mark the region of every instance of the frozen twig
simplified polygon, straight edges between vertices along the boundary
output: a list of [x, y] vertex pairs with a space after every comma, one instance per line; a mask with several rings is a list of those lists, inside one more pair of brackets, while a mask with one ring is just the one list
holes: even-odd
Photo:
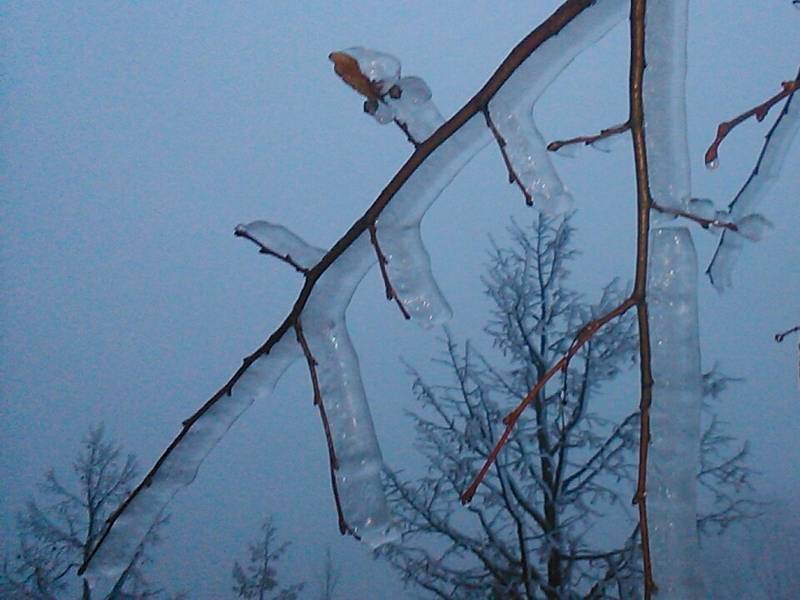
[[797, 325], [783, 332], [775, 334], [774, 338], [776, 342], [781, 343], [789, 335], [796, 332], [800, 332], [800, 325]]
[[[800, 115], [794, 97], [797, 87], [787, 94], [786, 100], [780, 113], [766, 135], [754, 167], [746, 180], [729, 204], [728, 211], [734, 221], [752, 214], [755, 206], [766, 193], [781, 167], [793, 139], [800, 130]], [[713, 286], [719, 291], [731, 286], [731, 273], [741, 248], [741, 241], [738, 236], [730, 236], [724, 230], [706, 272]], [[795, 83], [800, 82], [800, 68], [796, 74]]]
[[716, 165], [718, 160], [718, 150], [720, 145], [727, 135], [738, 125], [751, 117], [755, 117], [758, 122], [762, 121], [774, 105], [800, 88], [800, 78], [795, 78], [794, 80], [781, 82], [782, 90], [764, 102], [728, 121], [725, 121], [719, 124], [715, 138], [707, 150], [704, 158], [706, 165]]
[[409, 313], [398, 296], [396, 291], [391, 283], [386, 267], [387, 263], [386, 257], [382, 251], [377, 236], [375, 224], [371, 223], [369, 227], [370, 240], [375, 250], [379, 267], [384, 283], [386, 296], [387, 300], [394, 300], [405, 319], [408, 320], [412, 318]]
[[[794, 333], [800, 332], [800, 325], [797, 325], [787, 330], [774, 335], [775, 342], [782, 343], [786, 337]], [[798, 366], [797, 364], [798, 372], [798, 383], [800, 386], [800, 342], [798, 345]]]
[[657, 212], [668, 214], [687, 219], [699, 224], [702, 228], [707, 229], [711, 228], [726, 229], [731, 231], [738, 232], [739, 228], [735, 222], [722, 220], [717, 218], [706, 218], [682, 209], [669, 207], [664, 207], [652, 200], [651, 208]]
[[515, 170], [508, 155], [506, 148], [507, 144], [504, 138], [495, 125], [491, 117], [488, 106], [484, 106], [482, 110], [488, 127], [496, 140], [504, 162], [508, 172], [508, 177], [509, 183], [515, 183], [520, 189], [523, 194], [527, 206], [533, 206], [533, 199], [531, 194], [522, 182]]
[[282, 254], [266, 246], [243, 227], [240, 226], [235, 229], [234, 234], [235, 236], [244, 238], [256, 244], [259, 248], [259, 252], [276, 258], [288, 264], [301, 274], [308, 275], [309, 268], [303, 266], [296, 262], [290, 254]]
[[335, 472], [339, 468], [332, 437], [331, 430], [321, 393], [317, 371], [318, 364], [311, 352], [303, 332], [302, 324], [298, 318], [294, 327], [297, 340], [301, 347], [307, 363], [312, 384], [314, 405], [318, 407], [326, 440], [329, 459], [329, 465], [332, 489], [338, 518], [338, 525], [341, 534], [350, 533], [355, 534], [348, 525], [344, 516], [338, 491]]
[[598, 134], [587, 136], [580, 136], [563, 140], [557, 140], [550, 142], [547, 146], [547, 151], [556, 152], [565, 146], [577, 144], [591, 145], [600, 140], [629, 131], [631, 125], [627, 120], [626, 122], [603, 129]]

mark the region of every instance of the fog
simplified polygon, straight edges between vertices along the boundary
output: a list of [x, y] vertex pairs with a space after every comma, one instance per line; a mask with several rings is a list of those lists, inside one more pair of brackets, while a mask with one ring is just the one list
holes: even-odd
[[[262, 218], [284, 224], [317, 246], [328, 247], [361, 215], [412, 150], [401, 133], [363, 116], [360, 99], [333, 74], [327, 53], [357, 44], [383, 50], [400, 57], [405, 73], [425, 78], [442, 113], [449, 117], [479, 88], [514, 45], [553, 10], [558, 3], [467, 3], [444, 0], [435, 3], [289, 2], [222, 4], [5, 2], [2, 9], [2, 162], [0, 364], [0, 535], [8, 552], [15, 537], [15, 517], [49, 468], [66, 474], [89, 426], [98, 423], [147, 470], [191, 415], [286, 316], [303, 282], [296, 272], [232, 235], [236, 224]], [[230, 598], [232, 560], [243, 559], [263, 517], [273, 515], [280, 540], [292, 541], [278, 578], [308, 582], [308, 598], [316, 592], [326, 546], [332, 548], [343, 577], [337, 594], [343, 598], [407, 598], [398, 576], [354, 540], [339, 535], [331, 496], [325, 444], [304, 364], [293, 366], [267, 401], [254, 404], [209, 456], [193, 484], [175, 497], [151, 573], [171, 591], [189, 590], [192, 598]], [[797, 336], [777, 345], [772, 336], [800, 321], [800, 202], [800, 145], [795, 141], [781, 176], [759, 210], [775, 224], [763, 242], [748, 245], [734, 273], [734, 288], [720, 295], [702, 281], [700, 322], [704, 366], [744, 379], [727, 393], [719, 411], [737, 437], [750, 441], [759, 499], [775, 501], [797, 531], [800, 449], [797, 442], [799, 386]], [[764, 5], [739, 0], [695, 2], [690, 17], [688, 104], [694, 193], [725, 207], [753, 168], [765, 134], [777, 113], [738, 127], [721, 148], [719, 170], [704, 169], [702, 156], [719, 123], [765, 100], [797, 72], [796, 43], [800, 14], [788, 0]], [[480, 279], [491, 236], [502, 244], [510, 216], [523, 223], [531, 219], [517, 188], [509, 185], [497, 148], [488, 147], [458, 176], [426, 218], [423, 230], [438, 281], [456, 313], [448, 328], [460, 339], [481, 340], [488, 305]], [[424, 371], [441, 347], [439, 334], [408, 324], [385, 298], [380, 275], [371, 272], [347, 312], [385, 460], [392, 468], [422, 469], [407, 417], [413, 399], [403, 359]], [[609, 153], [585, 149], [574, 159], [554, 159], [576, 199], [579, 256], [571, 282], [593, 298], [611, 277], [632, 280], [635, 196], [631, 154], [626, 140]], [[591, 133], [627, 118], [627, 28], [624, 22], [567, 70], [537, 106], [537, 117], [547, 140]], [[610, 413], [632, 408], [639, 400], [633, 375], [606, 390]], [[718, 238], [693, 227], [702, 268], [708, 263]], [[747, 552], [733, 551], [734, 560], [753, 561]]]

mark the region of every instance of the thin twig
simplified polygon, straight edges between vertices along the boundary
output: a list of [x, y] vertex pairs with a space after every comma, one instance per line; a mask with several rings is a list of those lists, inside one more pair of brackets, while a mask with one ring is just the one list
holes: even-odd
[[[773, 136], [780, 126], [784, 118], [788, 115], [791, 104], [794, 98], [794, 92], [790, 93], [779, 114], [772, 126], [766, 134], [762, 146], [755, 164], [748, 177], [729, 204], [728, 209], [729, 213], [733, 213], [735, 207], [741, 198], [746, 197], [748, 192], [758, 179], [764, 159], [767, 155], [767, 151], [772, 141]], [[715, 250], [715, 252], [705, 272], [713, 284], [715, 283], [712, 273], [712, 269], [722, 249], [726, 239], [726, 232], [723, 230], [721, 238]], [[800, 81], [800, 69], [799, 67], [795, 81]]]
[[794, 80], [781, 82], [782, 90], [764, 102], [730, 120], [720, 123], [718, 127], [716, 137], [707, 150], [704, 158], [706, 165], [714, 164], [718, 159], [718, 148], [727, 135], [738, 125], [751, 117], [755, 117], [758, 122], [762, 121], [766, 116], [772, 107], [778, 102], [800, 88], [800, 77]]
[[514, 409], [503, 418], [505, 429], [489, 454], [480, 470], [461, 497], [462, 504], [469, 503], [473, 498], [477, 490], [500, 452], [506, 443], [517, 422], [526, 408], [532, 403], [546, 383], [560, 371], [567, 368], [570, 361], [598, 330], [611, 320], [623, 314], [636, 305], [636, 299], [630, 296], [621, 304], [607, 313], [589, 323], [580, 330], [567, 352], [562, 356], [560, 360], [548, 369], [526, 396]]
[[789, 335], [796, 332], [800, 332], [800, 325], [797, 325], [783, 332], [775, 334], [774, 338], [776, 342], [780, 343]]
[[652, 200], [651, 208], [658, 212], [688, 219], [697, 223], [705, 229], [712, 227], [722, 229], [727, 229], [735, 232], [739, 231], [738, 225], [733, 222], [720, 220], [715, 218], [711, 219], [705, 218], [681, 209], [663, 206]]
[[499, 148], [504, 162], [508, 172], [508, 177], [509, 183], [516, 183], [523, 194], [527, 206], [533, 206], [533, 199], [531, 194], [526, 188], [512, 166], [511, 162], [506, 149], [507, 144], [506, 141], [493, 122], [487, 104], [482, 109], [487, 125], [496, 139]]
[[411, 316], [399, 298], [390, 280], [386, 266], [388, 262], [382, 251], [378, 241], [376, 228], [374, 223], [369, 225], [369, 230], [371, 242], [376, 251], [379, 268], [384, 282], [386, 296], [387, 300], [394, 300], [405, 319], [409, 320]]
[[304, 334], [300, 319], [297, 320], [294, 326], [297, 340], [303, 351], [309, 370], [313, 391], [313, 404], [318, 407], [324, 430], [329, 458], [329, 466], [332, 488], [338, 519], [339, 530], [341, 534], [354, 533], [345, 520], [341, 505], [335, 473], [339, 467], [336, 455], [331, 431], [320, 389], [317, 368], [318, 364], [311, 352]]
[[288, 254], [283, 255], [266, 246], [252, 235], [245, 229], [240, 227], [237, 227], [234, 232], [235, 236], [244, 238], [252, 242], [258, 246], [260, 253], [272, 256], [290, 265], [297, 271], [305, 275], [307, 275], [309, 271], [308, 267], [304, 267], [298, 263]]
[[645, 135], [643, 96], [643, 85], [645, 65], [645, 24], [646, 0], [632, 0], [630, 17], [631, 31], [629, 90], [630, 121], [635, 163], [637, 194], [637, 248], [636, 269], [633, 296], [636, 300], [637, 318], [639, 332], [640, 382], [640, 431], [637, 487], [633, 499], [638, 508], [643, 562], [645, 600], [650, 600], [657, 589], [653, 576], [646, 502], [647, 464], [650, 439], [650, 412], [653, 383], [647, 297], [647, 276], [649, 251], [650, 213], [652, 202], [649, 185], [649, 176]]
[[548, 151], [555, 152], [568, 145], [578, 144], [591, 145], [596, 141], [626, 132], [630, 129], [630, 124], [627, 120], [626, 122], [603, 129], [597, 134], [589, 136], [580, 136], [564, 140], [558, 140], [550, 142], [546, 147]]

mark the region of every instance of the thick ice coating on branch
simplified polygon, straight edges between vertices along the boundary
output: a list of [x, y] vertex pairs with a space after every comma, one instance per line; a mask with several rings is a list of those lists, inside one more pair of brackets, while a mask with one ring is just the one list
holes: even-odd
[[319, 280], [301, 316], [301, 321], [310, 352], [316, 362], [321, 396], [331, 430], [337, 465], [334, 471], [343, 516], [349, 528], [365, 543], [376, 547], [396, 537], [381, 480], [383, 463], [368, 404], [359, 366], [359, 361], [346, 327], [346, 309], [360, 281], [374, 263], [374, 257], [368, 236], [364, 233]]
[[[652, 2], [647, 5], [646, 22], [645, 53], [647, 67], [644, 74], [643, 95], [648, 163], [651, 167], [649, 175], [651, 195], [658, 204], [666, 208], [686, 210], [691, 194], [691, 175], [689, 159], [686, 100], [687, 40], [688, 4], [686, 0]], [[671, 221], [674, 217], [660, 212], [652, 216], [657, 221]]]
[[724, 231], [712, 260], [706, 272], [715, 288], [720, 292], [732, 286], [732, 271], [744, 245], [743, 235], [751, 239], [760, 239], [765, 227], [766, 219], [753, 213], [759, 203], [768, 193], [778, 177], [790, 148], [800, 129], [800, 102], [795, 98], [796, 92], [787, 98], [781, 113], [767, 135], [755, 167], [750, 176], [730, 204], [728, 218], [739, 226], [740, 232]]
[[[702, 395], [697, 297], [697, 258], [688, 228], [665, 227], [651, 231], [647, 296], [651, 342], [653, 386], [650, 414], [651, 446], [648, 459], [646, 495], [653, 577], [661, 600], [699, 600], [705, 597], [696, 527], [697, 517], [696, 484], [700, 447], [700, 414]], [[650, 186], [654, 200], [667, 208], [685, 209], [691, 196], [685, 101], [686, 54], [688, 0], [648, 2], [646, 17], [645, 53], [647, 65], [644, 76], [643, 94]]]
[[175, 493], [193, 481], [201, 463], [235, 421], [255, 400], [271, 393], [278, 380], [291, 363], [303, 355], [292, 338], [287, 336], [272, 348], [270, 353], [257, 358], [241, 375], [230, 395], [222, 393], [217, 401], [206, 405], [207, 409], [198, 413], [193, 422], [184, 424], [182, 432], [122, 507], [121, 512], [111, 528], [107, 528], [101, 539], [101, 550], [92, 558], [85, 576], [98, 597], [104, 597], [108, 591], [106, 587], [115, 581], [127, 566], [152, 525], [159, 517]]
[[653, 575], [659, 590], [658, 596], [667, 600], [692, 600], [705, 598], [701, 574], [696, 523], [697, 517], [696, 478], [700, 444], [700, 415], [702, 388], [697, 301], [697, 256], [688, 228], [664, 227], [651, 232], [648, 292], [648, 302], [652, 357], [653, 384], [650, 417], [652, 437], [648, 471], [647, 502], [653, 560]]
[[236, 227], [235, 232], [237, 236], [247, 236], [262, 247], [261, 248], [306, 270], [314, 266], [326, 254], [323, 249], [312, 246], [284, 226], [271, 223], [267, 221], [260, 220], [245, 224], [241, 224]]
[[560, 214], [569, 209], [573, 203], [572, 196], [563, 184], [548, 155], [545, 142], [535, 123], [534, 114], [535, 105], [539, 98], [549, 86], [577, 55], [600, 39], [625, 16], [629, 3], [619, 0], [606, 0], [597, 3], [579, 16], [557, 36], [547, 41], [519, 67], [489, 102], [489, 109], [492, 120], [500, 133], [506, 146], [505, 150], [514, 172], [527, 192], [532, 195], [534, 206], [549, 213]]

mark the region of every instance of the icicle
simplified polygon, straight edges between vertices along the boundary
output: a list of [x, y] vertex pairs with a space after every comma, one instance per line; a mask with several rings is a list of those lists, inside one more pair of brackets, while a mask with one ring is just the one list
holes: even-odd
[[224, 394], [196, 419], [190, 428], [184, 430], [135, 492], [126, 508], [104, 535], [101, 548], [93, 558], [86, 572], [86, 578], [98, 597], [105, 597], [110, 587], [127, 566], [152, 525], [159, 517], [176, 492], [193, 481], [201, 463], [234, 422], [256, 399], [270, 393], [285, 370], [302, 355], [293, 338], [285, 336], [268, 354], [260, 357], [244, 372], [229, 396]]
[[650, 416], [652, 438], [648, 464], [647, 503], [653, 561], [653, 573], [659, 597], [665, 600], [691, 600], [705, 597], [701, 575], [696, 524], [697, 513], [696, 478], [700, 439], [700, 413], [702, 390], [697, 303], [697, 258], [688, 228], [669, 228], [654, 229], [651, 234], [648, 293], [648, 303], [654, 383]]

